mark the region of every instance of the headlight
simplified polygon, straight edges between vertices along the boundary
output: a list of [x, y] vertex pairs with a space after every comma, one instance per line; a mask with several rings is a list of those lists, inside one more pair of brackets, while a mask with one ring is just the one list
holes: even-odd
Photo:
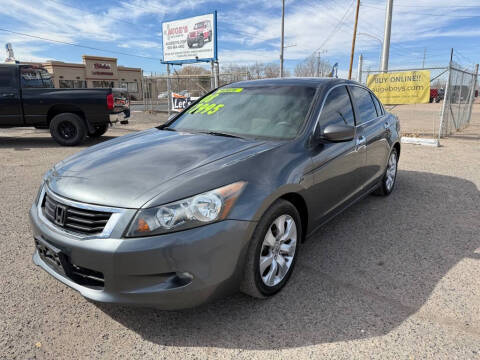
[[188, 229], [225, 219], [247, 183], [241, 181], [213, 190], [182, 200], [168, 204], [153, 208], [139, 210], [136, 215], [127, 232], [126, 237], [132, 237], [149, 236]]

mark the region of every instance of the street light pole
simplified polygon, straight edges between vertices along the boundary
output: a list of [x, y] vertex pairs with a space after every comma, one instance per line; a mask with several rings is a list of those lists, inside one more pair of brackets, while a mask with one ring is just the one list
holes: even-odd
[[280, 61], [280, 77], [283, 78], [284, 74], [283, 64], [284, 60], [284, 25], [285, 5], [285, 0], [282, 0], [282, 11], [281, 30], [281, 42]]
[[373, 35], [368, 33], [361, 32], [357, 34], [360, 36], [361, 35], [367, 36], [376, 40], [379, 41], [380, 45], [379, 63], [379, 71], [381, 71], [382, 56], [383, 42], [381, 39], [376, 36]]
[[382, 61], [381, 72], [388, 72], [389, 52], [390, 44], [391, 30], [392, 18], [393, 4], [393, 0], [387, 0], [386, 13], [385, 18], [385, 22], [384, 37], [382, 55]]

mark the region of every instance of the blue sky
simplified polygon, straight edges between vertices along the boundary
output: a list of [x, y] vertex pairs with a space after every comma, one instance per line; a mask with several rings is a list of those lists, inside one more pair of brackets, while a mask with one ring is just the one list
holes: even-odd
[[[143, 68], [145, 72], [164, 72], [164, 66], [160, 64], [161, 54], [161, 21], [170, 20], [218, 11], [218, 33], [219, 59], [222, 64], [230, 63], [279, 62], [281, 0], [260, 1], [156, 0], [106, 1], [84, 0], [1, 0], [0, 13], [2, 17], [0, 28], [45, 38], [108, 50], [100, 51], [48, 42], [15, 34], [0, 31], [0, 43], [12, 42], [17, 59], [25, 61], [42, 61], [51, 59], [69, 62], [80, 62], [83, 54], [117, 57], [121, 65]], [[394, 8], [390, 68], [420, 67], [426, 48], [426, 66], [444, 66], [448, 61], [451, 47], [455, 48], [455, 60], [465, 66], [470, 66], [479, 61], [480, 39], [480, 2], [476, 0], [457, 2], [450, 0], [394, 0]], [[321, 55], [331, 63], [339, 62], [340, 75], [344, 75], [348, 67], [355, 7], [355, 0], [320, 0], [314, 1], [286, 0], [285, 45], [294, 45], [285, 50], [286, 68], [292, 70], [296, 64], [318, 49], [322, 51]], [[383, 37], [385, 6], [386, 0], [366, 0], [361, 3], [356, 56], [361, 52], [366, 60], [365, 67], [378, 68], [380, 41]], [[142, 57], [128, 56], [118, 52]]]

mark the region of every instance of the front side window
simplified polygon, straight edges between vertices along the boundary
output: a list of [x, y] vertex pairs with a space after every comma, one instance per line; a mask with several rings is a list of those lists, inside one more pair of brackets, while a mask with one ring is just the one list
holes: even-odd
[[351, 102], [350, 97], [345, 86], [340, 86], [333, 89], [329, 94], [326, 100], [320, 116], [319, 123], [322, 129], [329, 125], [350, 125], [354, 126], [355, 124], [354, 114]]
[[355, 103], [356, 103], [359, 113], [360, 119], [357, 119], [357, 125], [367, 122], [377, 117], [377, 112], [371, 96], [369, 91], [363, 88], [356, 86], [352, 86], [350, 87], [353, 97]]
[[53, 88], [54, 86], [51, 74], [49, 74], [45, 69], [39, 68], [27, 67], [23, 67], [20, 69], [21, 75], [21, 84], [22, 88]]
[[0, 88], [9, 88], [14, 87], [14, 74], [11, 67], [0, 67]]
[[304, 123], [314, 97], [316, 89], [312, 87], [300, 86], [255, 86], [257, 87], [233, 88], [222, 88], [205, 97], [182, 113], [169, 127], [176, 130], [198, 132], [219, 132], [248, 137], [261, 137], [281, 139], [290, 139], [296, 136]]

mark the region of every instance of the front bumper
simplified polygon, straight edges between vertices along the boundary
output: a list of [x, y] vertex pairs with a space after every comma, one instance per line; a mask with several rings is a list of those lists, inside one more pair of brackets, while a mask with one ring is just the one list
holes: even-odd
[[[177, 309], [193, 307], [238, 290], [243, 271], [243, 263], [249, 242], [255, 226], [255, 222], [227, 220], [184, 231], [156, 236], [133, 239], [115, 238], [116, 231], [108, 238], [95, 238], [81, 239], [57, 230], [43, 218], [39, 217], [38, 208], [35, 204], [29, 212], [35, 241], [38, 245], [33, 257], [34, 263], [65, 284], [77, 290], [85, 297], [94, 301], [111, 303], [134, 304], [165, 309]], [[60, 251], [64, 259], [74, 266], [103, 276], [103, 286], [94, 286], [86, 285], [52, 265], [44, 255], [40, 256], [39, 250], [46, 247]]]

